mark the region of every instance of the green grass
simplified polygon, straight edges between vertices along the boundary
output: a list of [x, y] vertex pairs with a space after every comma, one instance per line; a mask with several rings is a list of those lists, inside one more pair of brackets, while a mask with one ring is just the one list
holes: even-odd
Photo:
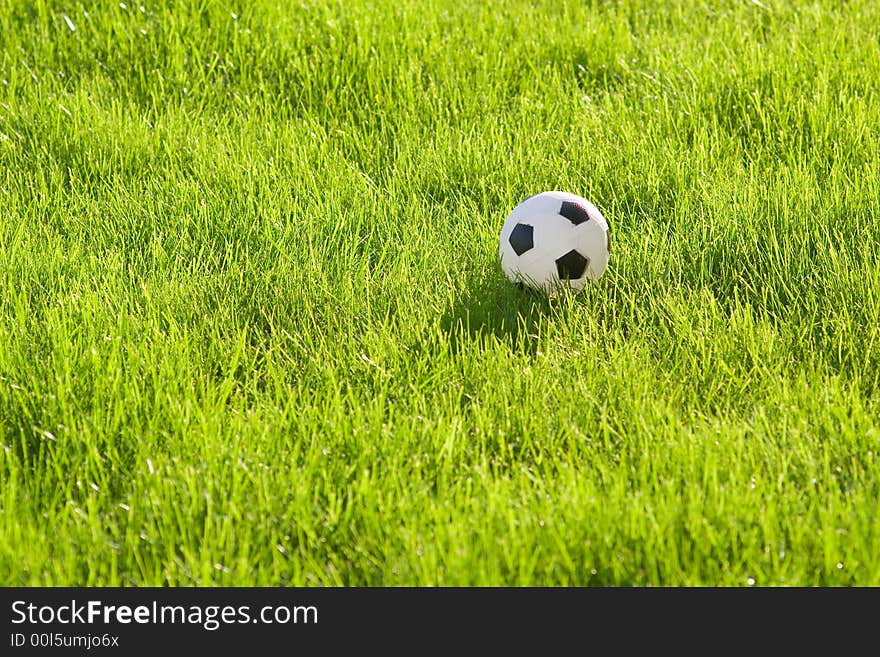
[[[854, 1], [475, 2], [378, 0], [369, 2], [101, 2], [0, 0], [0, 582], [4, 585], [618, 585], [880, 586], [880, 51], [878, 2]], [[609, 270], [583, 293], [550, 300], [509, 285], [496, 262], [498, 232], [508, 212], [523, 198], [546, 189], [570, 190], [594, 201], [611, 223], [615, 246]]]

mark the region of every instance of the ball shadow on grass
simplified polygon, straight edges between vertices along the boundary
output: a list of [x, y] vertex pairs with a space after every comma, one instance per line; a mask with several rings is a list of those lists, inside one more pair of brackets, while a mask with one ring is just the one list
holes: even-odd
[[506, 343], [511, 349], [530, 354], [536, 353], [538, 343], [537, 336], [539, 323], [552, 311], [550, 298], [545, 293], [511, 283], [502, 273], [487, 272], [483, 275], [471, 279], [453, 300], [441, 319], [441, 327], [454, 354], [488, 338]]

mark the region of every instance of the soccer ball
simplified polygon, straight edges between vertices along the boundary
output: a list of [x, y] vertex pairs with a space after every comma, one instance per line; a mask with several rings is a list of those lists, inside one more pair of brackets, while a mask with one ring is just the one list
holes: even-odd
[[610, 236], [608, 223], [599, 210], [589, 201], [577, 195], [561, 191], [547, 191], [527, 198], [514, 208], [507, 218], [500, 233], [499, 254], [502, 269], [508, 278], [513, 282], [548, 292], [567, 287], [580, 292], [588, 282], [597, 281], [608, 265], [610, 252]]

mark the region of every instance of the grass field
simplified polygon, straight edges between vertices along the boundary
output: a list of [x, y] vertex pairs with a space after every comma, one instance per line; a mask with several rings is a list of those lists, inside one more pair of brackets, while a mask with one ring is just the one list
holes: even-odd
[[[11, 585], [386, 585], [880, 586], [880, 4], [872, 1], [743, 1], [473, 2], [394, 0], [346, 2], [103, 2], [0, 0], [0, 584]], [[497, 263], [498, 233], [508, 212], [526, 196], [554, 188], [592, 199], [610, 222], [614, 249], [606, 275], [582, 293], [551, 300], [508, 284]]]

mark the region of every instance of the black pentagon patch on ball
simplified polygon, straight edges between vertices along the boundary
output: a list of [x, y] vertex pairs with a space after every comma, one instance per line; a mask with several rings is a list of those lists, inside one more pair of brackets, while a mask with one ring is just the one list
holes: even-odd
[[560, 280], [573, 280], [582, 278], [590, 261], [575, 250], [572, 250], [567, 253], [556, 260], [557, 271]]
[[534, 231], [533, 226], [519, 223], [515, 226], [509, 238], [509, 242], [515, 253], [520, 256], [527, 251], [533, 248], [534, 244], [533, 237]]
[[576, 203], [568, 201], [563, 202], [559, 211], [560, 215], [568, 219], [572, 224], [576, 226], [589, 220], [590, 217], [586, 209]]

